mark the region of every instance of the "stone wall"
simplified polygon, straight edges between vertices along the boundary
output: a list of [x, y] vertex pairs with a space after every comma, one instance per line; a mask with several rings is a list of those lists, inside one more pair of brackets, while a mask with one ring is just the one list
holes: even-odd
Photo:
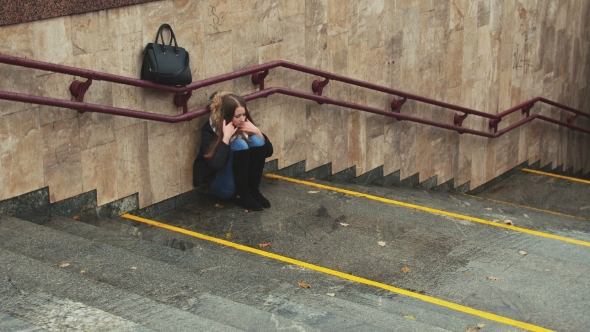
[[[0, 53], [138, 78], [143, 47], [152, 40], [160, 23], [169, 22], [174, 28], [180, 45], [190, 50], [194, 81], [278, 59], [282, 59], [494, 114], [539, 95], [588, 112], [589, 86], [589, 3], [584, 0], [396, 0], [177, 0], [161, 1], [0, 27]], [[493, 140], [360, 112], [277, 95], [249, 103], [255, 120], [274, 142], [279, 169], [306, 159], [307, 170], [332, 162], [334, 174], [356, 165], [357, 176], [382, 165], [385, 175], [399, 170], [402, 179], [419, 173], [420, 182], [437, 175], [438, 184], [454, 179], [455, 187], [468, 183], [473, 189], [527, 160], [588, 173], [590, 169], [590, 136], [536, 121]], [[206, 118], [175, 124], [163, 123], [21, 103], [0, 100], [0, 201], [48, 186], [52, 203], [96, 188], [99, 206], [138, 192], [141, 208], [193, 189], [191, 169], [199, 143], [199, 130]], [[84, 101], [171, 115], [182, 113], [173, 103], [171, 94], [95, 81], [88, 92]], [[70, 76], [1, 65], [1, 90], [69, 99]], [[388, 110], [392, 96], [330, 82], [324, 90], [324, 95]], [[277, 68], [266, 78], [266, 86], [282, 86], [309, 92], [313, 76]], [[257, 90], [248, 77], [195, 91], [190, 101], [190, 110], [202, 107], [211, 91], [228, 89], [244, 94]], [[452, 123], [454, 112], [408, 100], [402, 112]], [[564, 120], [566, 115], [549, 107], [538, 105], [532, 110]], [[464, 123], [465, 127], [487, 130], [486, 122], [469, 116]], [[519, 111], [501, 123], [501, 128], [522, 118]], [[589, 121], [577, 119], [577, 124], [590, 128]]]

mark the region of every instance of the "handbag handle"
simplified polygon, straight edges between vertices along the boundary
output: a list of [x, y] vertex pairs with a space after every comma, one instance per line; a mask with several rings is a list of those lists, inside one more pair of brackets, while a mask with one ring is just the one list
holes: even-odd
[[[168, 45], [168, 46], [172, 46], [172, 41], [174, 41], [174, 49], [176, 54], [178, 54], [178, 46], [176, 38], [174, 33], [173, 30], [169, 24], [165, 23], [160, 26], [156, 35], [155, 44], [157, 44], [161, 45], [163, 53], [164, 52], [165, 52], [167, 46], [164, 40], [163, 33], [163, 29], [168, 29], [170, 32], [170, 39]], [[161, 44], [157, 43], [159, 38], [162, 42]]]

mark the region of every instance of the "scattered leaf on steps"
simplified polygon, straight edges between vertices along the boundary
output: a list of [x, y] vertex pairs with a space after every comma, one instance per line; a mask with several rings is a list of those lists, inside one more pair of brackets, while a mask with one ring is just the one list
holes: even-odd
[[335, 293], [326, 293], [326, 295], [331, 297], [335, 297]]
[[468, 325], [466, 330], [464, 331], [467, 332], [478, 332], [479, 330], [480, 329], [476, 327], [474, 328], [470, 328], [472, 327]]
[[468, 273], [466, 274], [464, 275], [468, 277], [474, 276], [470, 273]]
[[411, 270], [411, 269], [407, 267], [404, 267], [401, 269], [404, 274], [406, 274], [410, 272]]
[[349, 224], [348, 223], [344, 223], [340, 222], [339, 224], [342, 226], [347, 227], [345, 226], [349, 226]]
[[81, 274], [85, 274], [87, 272], [85, 270], [81, 270], [80, 272]]
[[130, 268], [133, 270], [136, 270], [137, 268], [138, 267], [134, 266]]
[[316, 178], [313, 177], [309, 178], [309, 181], [315, 181], [315, 179]]
[[523, 250], [520, 250], [519, 253], [520, 254], [523, 256], [527, 255], [527, 252]]
[[492, 208], [488, 208], [490, 207], [486, 208], [483, 209], [487, 210], [492, 210]]
[[263, 248], [270, 247], [271, 245], [271, 243], [262, 243], [258, 245], [260, 246], [259, 247]]
[[76, 215], [71, 218], [74, 220], [79, 220], [80, 217]]
[[512, 226], [513, 224], [514, 223], [510, 220], [506, 220], [503, 222], [507, 225], [508, 225]]
[[383, 247], [386, 246], [386, 242], [384, 241], [378, 241], [378, 245]]
[[551, 184], [553, 184], [555, 181], [555, 179], [551, 179], [546, 183]]
[[305, 288], [311, 288], [311, 285], [303, 282], [301, 281], [299, 281], [298, 284], [300, 287]]
[[416, 318], [412, 315], [406, 315], [408, 316], [404, 316], [404, 318], [412, 320], [416, 320]]
[[315, 194], [319, 193], [319, 191], [308, 191], [309, 194]]
[[226, 238], [231, 238], [233, 234], [231, 232], [227, 232], [226, 234]]
[[220, 204], [215, 204], [215, 207], [220, 209], [224, 208], [224, 206]]
[[71, 264], [69, 263], [64, 263], [58, 266], [61, 268], [64, 268], [69, 266]]
[[494, 281], [500, 280], [500, 278], [491, 276], [487, 276], [489, 277], [486, 277], [486, 279]]
[[486, 324], [482, 323], [478, 323], [477, 326], [477, 328], [481, 329], [482, 328], [486, 327]]

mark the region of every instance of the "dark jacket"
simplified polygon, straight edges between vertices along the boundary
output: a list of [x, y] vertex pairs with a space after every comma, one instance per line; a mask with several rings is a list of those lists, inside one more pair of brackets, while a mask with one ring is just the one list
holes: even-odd
[[[217, 135], [213, 130], [208, 120], [203, 127], [201, 133], [201, 143], [198, 155], [193, 164], [193, 183], [196, 188], [205, 182], [209, 182], [214, 179], [216, 172], [222, 169], [228, 160], [231, 150], [230, 146], [221, 140], [212, 156], [212, 157], [208, 159], [203, 156], [210, 150], [211, 145], [215, 142]], [[265, 157], [267, 158], [273, 155], [273, 148], [272, 144], [266, 135], [263, 134], [265, 138], [265, 146], [266, 153]]]

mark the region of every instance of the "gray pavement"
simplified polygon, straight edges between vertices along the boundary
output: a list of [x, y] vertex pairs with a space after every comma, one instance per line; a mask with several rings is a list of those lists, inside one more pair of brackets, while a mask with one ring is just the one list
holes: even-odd
[[[20, 322], [48, 330], [176, 331], [189, 330], [225, 331], [234, 330], [257, 331], [282, 330], [315, 331], [466, 331], [468, 326], [486, 325], [481, 331], [521, 331], [515, 327], [375, 287], [357, 283], [184, 235], [124, 219], [106, 220], [95, 217], [77, 221], [53, 215], [43, 219], [40, 225], [0, 215], [0, 312], [4, 321]], [[590, 247], [505, 229], [273, 179], [263, 179], [262, 189], [273, 204], [272, 208], [259, 212], [247, 212], [206, 192], [199, 195], [199, 200], [152, 219], [256, 248], [262, 243], [271, 243], [264, 250], [396, 287], [553, 330], [564, 331], [584, 330], [590, 323]], [[587, 220], [565, 217], [461, 195], [403, 188], [393, 189], [345, 184], [323, 183], [501, 223], [510, 219], [516, 226], [590, 242], [590, 227]], [[310, 289], [298, 287], [300, 281], [310, 284]]]

